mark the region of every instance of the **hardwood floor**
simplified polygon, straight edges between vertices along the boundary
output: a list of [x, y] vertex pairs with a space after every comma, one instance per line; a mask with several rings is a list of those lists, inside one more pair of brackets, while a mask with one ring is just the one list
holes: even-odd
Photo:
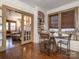
[[71, 52], [71, 54], [69, 58], [68, 57], [68, 56], [61, 54], [58, 53], [52, 54], [50, 56], [42, 52], [40, 52], [40, 49], [38, 44], [35, 44], [31, 43], [29, 44], [28, 44], [21, 46], [20, 45], [11, 49], [7, 49], [5, 52], [1, 52], [0, 55], [0, 59], [79, 59], [79, 53], [75, 52]]
[[20, 45], [21, 42], [18, 40], [15, 41], [11, 39], [13, 38], [10, 37], [8, 39], [7, 37], [6, 44], [6, 49], [9, 49], [14, 47], [18, 45]]

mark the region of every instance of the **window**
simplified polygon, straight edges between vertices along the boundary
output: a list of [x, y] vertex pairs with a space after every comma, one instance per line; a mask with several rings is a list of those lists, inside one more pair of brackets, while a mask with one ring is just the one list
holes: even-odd
[[16, 29], [16, 22], [14, 21], [7, 21], [6, 24], [6, 30], [13, 31], [17, 30]]
[[55, 15], [50, 16], [50, 28], [58, 28], [58, 15], [57, 14]]
[[58, 30], [58, 14], [54, 14], [56, 15], [51, 15], [49, 21], [49, 23], [50, 31], [57, 32]]
[[72, 9], [71, 11], [63, 12], [61, 15], [61, 28], [74, 28], [75, 27], [74, 24], [74, 11]]
[[[75, 30], [75, 10], [73, 9], [74, 10], [64, 11], [66, 12], [61, 12], [57, 14], [51, 15], [49, 15], [49, 27], [50, 29], [48, 30], [56, 32], [59, 31], [67, 32], [65, 31], [70, 32]], [[58, 20], [58, 18], [59, 18], [59, 19]]]
[[61, 31], [68, 32], [74, 31], [75, 29], [75, 27], [74, 22], [75, 24], [74, 19], [74, 14], [75, 14], [74, 10], [70, 10], [72, 11], [63, 12], [61, 15]]
[[10, 23], [6, 22], [6, 30], [9, 30], [9, 24]]
[[10, 23], [10, 27], [11, 31], [16, 30], [16, 23]]

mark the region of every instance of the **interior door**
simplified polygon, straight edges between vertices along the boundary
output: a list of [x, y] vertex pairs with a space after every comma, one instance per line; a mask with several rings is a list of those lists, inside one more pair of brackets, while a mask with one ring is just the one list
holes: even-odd
[[33, 35], [31, 34], [33, 34], [32, 30], [33, 32], [32, 25], [33, 22], [32, 21], [32, 16], [30, 16], [24, 15], [23, 19], [24, 21], [23, 22], [24, 34], [23, 32], [24, 37], [23, 35], [24, 38], [23, 43], [28, 43], [32, 42], [32, 39]]

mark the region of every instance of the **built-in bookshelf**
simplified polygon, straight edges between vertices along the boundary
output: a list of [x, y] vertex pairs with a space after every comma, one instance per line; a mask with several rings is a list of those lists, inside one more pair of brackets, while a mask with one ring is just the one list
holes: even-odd
[[40, 11], [38, 11], [38, 33], [42, 32], [43, 30], [44, 32], [44, 13]]

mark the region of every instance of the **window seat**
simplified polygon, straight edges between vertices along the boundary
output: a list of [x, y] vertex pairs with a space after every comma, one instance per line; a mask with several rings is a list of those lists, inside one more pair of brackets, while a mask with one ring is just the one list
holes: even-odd
[[[79, 41], [71, 40], [70, 41], [70, 48], [71, 50], [79, 52]], [[65, 40], [63, 39], [56, 39], [56, 43], [57, 42], [60, 40]], [[66, 48], [66, 46], [64, 45], [61, 47]], [[59, 45], [58, 44], [58, 46], [59, 46]]]

